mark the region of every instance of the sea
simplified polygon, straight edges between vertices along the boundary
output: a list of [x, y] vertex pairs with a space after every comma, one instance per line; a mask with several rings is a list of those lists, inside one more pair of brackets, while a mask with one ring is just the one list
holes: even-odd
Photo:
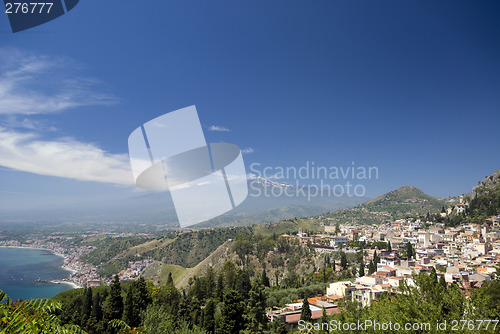
[[70, 272], [62, 268], [63, 262], [63, 258], [54, 254], [49, 251], [35, 249], [21, 248], [12, 248], [0, 247], [0, 290], [8, 294], [11, 299], [15, 301], [19, 299], [27, 300], [33, 298], [51, 298], [60, 293], [71, 289], [72, 285], [63, 283], [59, 284], [55, 283], [48, 283], [52, 280], [59, 280], [69, 277]]

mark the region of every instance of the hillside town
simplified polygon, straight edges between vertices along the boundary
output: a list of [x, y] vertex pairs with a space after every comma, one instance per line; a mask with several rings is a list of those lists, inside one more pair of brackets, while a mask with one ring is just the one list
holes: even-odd
[[[454, 227], [447, 227], [443, 224], [417, 219], [402, 219], [379, 225], [357, 225], [353, 224], [337, 225], [325, 225], [324, 232], [312, 235], [300, 231], [295, 235], [281, 235], [285, 238], [298, 240], [302, 245], [310, 245], [319, 253], [332, 253], [342, 250], [346, 252], [358, 252], [359, 248], [352, 247], [354, 242], [371, 244], [385, 242], [388, 249], [363, 249], [363, 268], [369, 268], [374, 262], [376, 267], [364, 275], [358, 271], [357, 277], [351, 280], [329, 283], [325, 294], [308, 299], [312, 320], [317, 321], [321, 318], [324, 309], [327, 315], [340, 312], [340, 303], [346, 299], [357, 302], [360, 307], [367, 307], [384, 293], [401, 293], [399, 287], [403, 282], [410, 286], [414, 285], [413, 276], [421, 272], [435, 273], [440, 281], [448, 285], [457, 284], [466, 296], [473, 289], [480, 288], [484, 282], [494, 279], [500, 264], [500, 216], [491, 216], [482, 224], [467, 224]], [[302, 310], [303, 300], [298, 300], [281, 308], [268, 310], [267, 315], [269, 320], [279, 319], [290, 329], [298, 323]], [[461, 203], [452, 209], [459, 213], [467, 211], [467, 204]], [[336, 270], [341, 271], [340, 261], [336, 261]], [[408, 256], [407, 251], [410, 247], [412, 254]]]

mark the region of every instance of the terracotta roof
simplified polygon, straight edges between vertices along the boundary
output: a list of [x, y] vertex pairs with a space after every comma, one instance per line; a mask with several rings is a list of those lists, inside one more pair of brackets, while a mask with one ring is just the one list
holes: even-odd
[[[298, 313], [290, 314], [286, 315], [285, 319], [286, 323], [296, 323], [300, 320], [301, 312], [296, 312]], [[322, 317], [323, 310], [316, 310], [311, 312], [312, 314], [312, 320], [318, 319]], [[327, 315], [330, 315], [334, 313], [339, 314], [340, 310], [336, 307], [332, 307], [334, 308], [325, 308]]]

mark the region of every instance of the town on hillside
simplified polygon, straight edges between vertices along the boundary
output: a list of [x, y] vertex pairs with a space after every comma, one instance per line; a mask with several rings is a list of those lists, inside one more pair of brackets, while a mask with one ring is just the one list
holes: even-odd
[[[358, 252], [359, 248], [349, 247], [353, 244], [387, 244], [386, 250], [378, 247], [363, 250], [363, 265], [359, 265], [356, 279], [329, 283], [325, 294], [308, 298], [312, 321], [319, 321], [325, 311], [327, 315], [340, 312], [340, 304], [345, 300], [355, 301], [362, 307], [368, 306], [385, 292], [390, 294], [401, 293], [400, 286], [403, 282], [411, 286], [415, 284], [413, 277], [422, 272], [430, 273], [434, 271], [440, 281], [448, 285], [457, 284], [465, 295], [471, 294], [469, 290], [479, 288], [486, 282], [495, 278], [500, 261], [500, 216], [491, 216], [482, 224], [466, 224], [448, 228], [444, 224], [416, 219], [401, 219], [379, 225], [325, 225], [323, 233], [309, 235], [301, 231], [295, 235], [282, 234], [283, 238], [294, 239], [303, 245], [311, 245], [317, 253], [332, 253], [342, 250], [346, 252]], [[266, 313], [270, 321], [278, 319], [286, 324], [288, 329], [296, 326], [301, 317], [303, 300], [298, 300], [281, 308], [273, 308]], [[467, 203], [460, 203], [442, 215], [465, 212], [468, 208]], [[336, 271], [342, 271], [341, 261], [336, 260]]]

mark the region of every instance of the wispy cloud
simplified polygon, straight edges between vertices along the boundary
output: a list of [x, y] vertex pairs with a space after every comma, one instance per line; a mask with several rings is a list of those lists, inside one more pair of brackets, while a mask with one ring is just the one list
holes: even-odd
[[42, 140], [32, 133], [22, 133], [0, 128], [0, 166], [22, 171], [43, 175], [47, 175], [82, 180], [124, 185], [133, 185], [133, 179], [127, 154], [111, 154], [92, 144], [80, 142], [70, 138], [64, 138], [57, 140]]
[[208, 130], [211, 131], [227, 132], [231, 131], [229, 129], [223, 126], [219, 126], [213, 125], [209, 127]]
[[[69, 59], [62, 57], [51, 57], [30, 54], [14, 49], [0, 49], [0, 122], [0, 166], [14, 170], [87, 181], [93, 181], [123, 185], [134, 185], [127, 154], [111, 154], [93, 144], [84, 142], [71, 138], [62, 138], [47, 140], [42, 137], [42, 132], [51, 131], [54, 136], [58, 130], [39, 117], [49, 114], [64, 112], [77, 107], [115, 104], [120, 100], [110, 94], [102, 93], [103, 89], [99, 81], [93, 78], [83, 78], [78, 76], [79, 65]], [[34, 115], [39, 115], [35, 120]]]
[[100, 83], [94, 78], [83, 78], [78, 76], [79, 65], [69, 59], [62, 57], [50, 57], [30, 54], [14, 49], [0, 49], [0, 58], [3, 62], [0, 66], [0, 115], [27, 115], [55, 113], [82, 106], [105, 105], [116, 104], [119, 100], [111, 94], [102, 93], [96, 86]]
[[242, 152], [244, 154], [249, 154], [254, 153], [254, 149], [250, 147], [249, 148], [243, 149]]
[[30, 118], [30, 116], [5, 115], [4, 115], [0, 115], [0, 126], [7, 128], [17, 128], [36, 131], [48, 131], [53, 132], [57, 130], [55, 126], [49, 124], [49, 122], [42, 120]]

